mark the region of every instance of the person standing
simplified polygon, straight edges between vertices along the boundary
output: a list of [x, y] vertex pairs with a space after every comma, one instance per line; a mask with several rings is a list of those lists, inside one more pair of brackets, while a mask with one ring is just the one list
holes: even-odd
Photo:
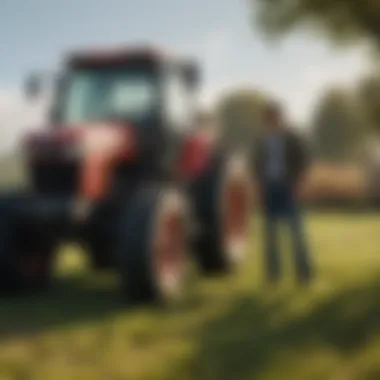
[[265, 218], [265, 238], [266, 248], [265, 257], [266, 271], [269, 282], [277, 282], [281, 277], [282, 273], [278, 239], [278, 226], [280, 221], [284, 220], [290, 229], [293, 245], [293, 255], [297, 278], [300, 283], [308, 283], [312, 277], [312, 270], [306, 238], [304, 231], [303, 215], [300, 203], [303, 181], [304, 176], [308, 167], [308, 151], [304, 142], [286, 123], [281, 104], [271, 101], [264, 110], [264, 132], [262, 138], [257, 147], [254, 162]]

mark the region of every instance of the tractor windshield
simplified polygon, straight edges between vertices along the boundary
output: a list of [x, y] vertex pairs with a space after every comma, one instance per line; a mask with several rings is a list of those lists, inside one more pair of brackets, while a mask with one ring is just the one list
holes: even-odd
[[137, 120], [149, 116], [155, 107], [155, 87], [152, 75], [150, 71], [145, 69], [137, 69], [133, 67], [92, 67], [90, 68], [77, 68], [71, 71], [66, 87], [61, 112], [61, 120], [66, 123], [80, 123], [92, 120], [104, 120], [113, 117], [131, 120]]

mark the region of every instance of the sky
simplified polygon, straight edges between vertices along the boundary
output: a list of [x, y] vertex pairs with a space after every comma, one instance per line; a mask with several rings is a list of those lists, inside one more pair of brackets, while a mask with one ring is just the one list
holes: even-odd
[[203, 70], [204, 81], [200, 96], [201, 103], [210, 107], [221, 93], [240, 86], [262, 89], [282, 100], [286, 105], [291, 119], [306, 126], [314, 105], [321, 93], [329, 86], [336, 84], [348, 85], [370, 69], [366, 47], [361, 46], [338, 52], [320, 39], [302, 32], [295, 33], [279, 44], [269, 44], [251, 24], [246, 0], [109, 0], [105, 1], [83, 0], [0, 0], [0, 128], [1, 136], [0, 149], [13, 146], [25, 130], [43, 122], [43, 114], [46, 104], [32, 104], [25, 102], [21, 91], [24, 78], [29, 72], [40, 69], [50, 71], [58, 70], [63, 54], [75, 48], [147, 43], [197, 58]]

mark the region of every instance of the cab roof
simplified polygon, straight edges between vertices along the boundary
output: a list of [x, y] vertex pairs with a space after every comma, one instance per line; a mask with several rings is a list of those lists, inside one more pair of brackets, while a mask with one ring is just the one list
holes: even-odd
[[80, 50], [69, 54], [67, 58], [66, 63], [71, 66], [84, 66], [120, 64], [130, 61], [142, 61], [154, 63], [175, 62], [181, 63], [187, 61], [175, 56], [160, 48], [149, 46], [121, 46], [123, 47], [109, 48], [103, 48], [105, 49], [98, 48], [86, 50]]

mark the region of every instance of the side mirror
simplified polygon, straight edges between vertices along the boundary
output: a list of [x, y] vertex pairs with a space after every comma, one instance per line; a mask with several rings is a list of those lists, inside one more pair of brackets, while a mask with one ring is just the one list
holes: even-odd
[[24, 85], [24, 92], [25, 96], [29, 99], [35, 99], [41, 96], [42, 92], [42, 86], [43, 88], [42, 80], [41, 76], [39, 74], [33, 73], [26, 78]]
[[30, 74], [26, 79], [24, 83], [24, 93], [27, 99], [34, 100], [38, 99], [47, 92], [50, 88], [55, 79], [53, 75], [39, 72], [35, 72]]

